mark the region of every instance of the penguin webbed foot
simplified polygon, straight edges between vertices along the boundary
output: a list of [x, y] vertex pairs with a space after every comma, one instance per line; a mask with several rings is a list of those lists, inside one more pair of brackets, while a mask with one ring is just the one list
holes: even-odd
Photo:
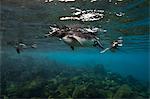
[[16, 51], [19, 55], [20, 53], [20, 49], [18, 48], [16, 48]]
[[74, 47], [72, 46], [69, 47], [74, 51]]

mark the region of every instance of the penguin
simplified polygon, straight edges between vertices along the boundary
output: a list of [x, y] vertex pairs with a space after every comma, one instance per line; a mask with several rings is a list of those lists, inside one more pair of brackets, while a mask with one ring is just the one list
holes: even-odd
[[24, 51], [22, 50], [27, 48], [27, 45], [22, 42], [17, 42], [15, 48], [16, 48], [16, 52], [19, 54], [22, 52], [20, 51]]
[[37, 44], [35, 43], [31, 44], [31, 46], [24, 44], [26, 43], [21, 42], [17, 42], [15, 48], [17, 53], [20, 54], [24, 49], [31, 48], [36, 49], [37, 48]]
[[112, 45], [108, 48], [106, 48], [102, 51], [99, 53], [103, 53], [109, 50], [114, 51], [118, 49], [118, 47], [122, 47], [123, 45], [123, 38], [122, 37], [118, 37], [118, 39], [113, 41], [111, 44]]
[[65, 43], [70, 46], [70, 47], [73, 51], [75, 48], [76, 47], [98, 47], [102, 49], [104, 49], [104, 48], [99, 40], [100, 39], [96, 36], [90, 33], [83, 33], [80, 31], [65, 31], [57, 30], [59, 31], [51, 32], [49, 33], [49, 37], [50, 36], [58, 37], [60, 39]]

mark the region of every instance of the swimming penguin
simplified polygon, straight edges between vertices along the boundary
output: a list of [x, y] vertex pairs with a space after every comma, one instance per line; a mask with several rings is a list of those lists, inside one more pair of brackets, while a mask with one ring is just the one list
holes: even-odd
[[15, 47], [16, 49], [16, 51], [19, 55], [22, 50], [23, 52], [23, 49], [27, 48], [26, 44], [25, 44], [22, 42], [17, 42]]
[[35, 48], [33, 49], [37, 48], [37, 44], [35, 43], [30, 46], [28, 44], [28, 47], [25, 43], [21, 42], [17, 42], [15, 48], [17, 53], [20, 54], [24, 49], [31, 48]]
[[116, 40], [112, 42], [110, 47], [105, 49], [102, 51], [100, 52], [103, 53], [109, 50], [113, 51], [114, 50], [118, 49], [118, 47], [122, 47], [123, 45], [123, 38], [122, 37], [118, 37], [118, 40]]
[[113, 41], [111, 47], [111, 49], [117, 49], [119, 47], [123, 46], [123, 43], [122, 45], [123, 41], [122, 37], [118, 37], [118, 40]]
[[74, 47], [98, 47], [102, 49], [104, 49], [104, 48], [99, 40], [99, 38], [97, 36], [93, 35], [90, 33], [83, 33], [79, 31], [67, 31], [69, 32], [65, 31], [66, 32], [59, 30], [58, 30], [54, 32], [50, 32], [49, 35], [50, 36], [52, 36], [57, 37], [61, 39], [68, 45], [69, 45], [72, 50], [74, 50]]

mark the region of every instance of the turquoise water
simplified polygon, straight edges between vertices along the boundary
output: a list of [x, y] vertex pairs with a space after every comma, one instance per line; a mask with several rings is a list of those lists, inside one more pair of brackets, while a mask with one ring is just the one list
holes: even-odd
[[[1, 87], [2, 95], [8, 97], [40, 97], [33, 92], [37, 92], [42, 93], [42, 91], [40, 92], [35, 89], [26, 89], [30, 86], [25, 86], [28, 80], [32, 82], [35, 78], [39, 79], [43, 79], [42, 84], [46, 82], [52, 80], [51, 75], [57, 76], [57, 73], [53, 72], [58, 65], [60, 66], [58, 72], [67, 71], [66, 66], [68, 66], [67, 68], [73, 68], [76, 73], [76, 69], [83, 67], [88, 69], [82, 72], [86, 74], [93, 70], [90, 68], [101, 64], [108, 72], [116, 73], [123, 77], [127, 77], [130, 75], [145, 85], [150, 82], [149, 73], [149, 44], [150, 46], [149, 37], [149, 13], [148, 15], [149, 7], [149, 0], [124, 0], [120, 2], [116, 0], [109, 2], [107, 0], [103, 0], [91, 3], [87, 0], [83, 1], [78, 0], [72, 3], [61, 3], [59, 2], [45, 3], [41, 0], [24, 1], [14, 0], [13, 1], [9, 0], [6, 1], [2, 0], [0, 13], [1, 15], [1, 28], [0, 32], [1, 42], [1, 69], [2, 78]], [[95, 48], [77, 48], [73, 51], [64, 43], [56, 38], [44, 38], [44, 34], [49, 31], [49, 26], [54, 24], [63, 25], [98, 26], [108, 31], [105, 33], [99, 32], [99, 35], [104, 46], [104, 47], [108, 47], [112, 41], [116, 39], [120, 36], [122, 36], [124, 41], [123, 46], [114, 52], [109, 51], [103, 54], [101, 54], [99, 49]], [[71, 15], [70, 7], [77, 7], [83, 9], [103, 9], [105, 12], [104, 18], [98, 21], [92, 22], [68, 21], [60, 21], [59, 18], [61, 16], [67, 16]], [[21, 54], [17, 54], [14, 47], [16, 41], [22, 41], [28, 44], [37, 43], [37, 49], [25, 49]], [[25, 93], [22, 95], [14, 88], [15, 84], [18, 84], [24, 88], [25, 92], [32, 92], [30, 93]], [[124, 12], [126, 14], [124, 16], [118, 17], [114, 13]], [[51, 96], [50, 92], [49, 95], [42, 94], [41, 97], [46, 97]], [[71, 74], [73, 70], [71, 69], [68, 75], [77, 75]], [[52, 94], [52, 97], [57, 96], [57, 94]], [[65, 75], [64, 78], [69, 79]], [[149, 94], [146, 96], [148, 99]], [[16, 76], [20, 76], [17, 79]], [[4, 84], [5, 81], [8, 84]], [[58, 95], [59, 99], [61, 97]], [[77, 74], [81, 74], [77, 72]], [[44, 91], [45, 93], [48, 91]]]

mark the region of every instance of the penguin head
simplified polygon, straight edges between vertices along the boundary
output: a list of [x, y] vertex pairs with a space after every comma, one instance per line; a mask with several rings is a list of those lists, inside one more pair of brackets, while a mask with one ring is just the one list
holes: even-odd
[[54, 32], [49, 32], [49, 36], [62, 38], [65, 36], [67, 36], [65, 35], [67, 34], [62, 31], [56, 31]]

